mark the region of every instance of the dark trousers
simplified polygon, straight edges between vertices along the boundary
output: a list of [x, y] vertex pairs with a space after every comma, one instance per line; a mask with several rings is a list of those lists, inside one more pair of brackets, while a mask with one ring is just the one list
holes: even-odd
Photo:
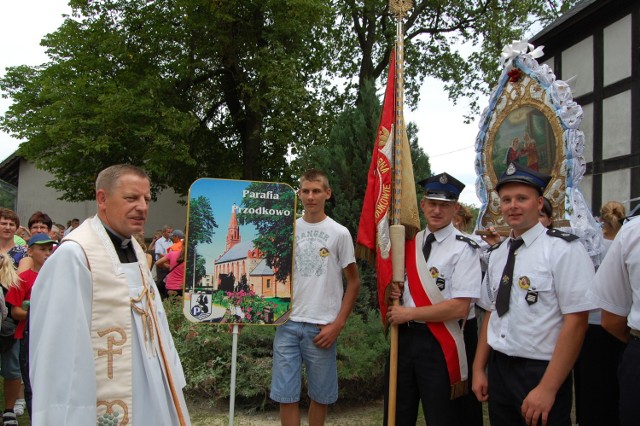
[[478, 340], [478, 332], [477, 319], [466, 320], [464, 327], [464, 337], [465, 347], [468, 369], [468, 374], [469, 393], [452, 401], [456, 407], [457, 414], [459, 417], [458, 424], [468, 426], [483, 426], [483, 416], [482, 405], [477, 399], [471, 390], [472, 378], [472, 366], [476, 351]]
[[586, 333], [582, 348], [574, 368], [575, 394], [577, 423], [581, 426], [616, 426], [620, 424], [619, 415], [619, 387], [617, 374], [620, 358], [625, 345], [606, 331], [599, 325], [590, 324]]
[[[443, 353], [439, 343], [429, 330], [425, 324], [410, 323], [399, 326], [396, 411], [396, 425], [401, 426], [415, 425], [417, 420], [418, 407], [421, 400], [426, 422], [429, 426], [446, 426], [459, 425], [455, 405], [450, 398], [450, 382], [447, 368]], [[384, 417], [384, 425], [387, 425], [388, 399], [388, 386], [389, 366], [387, 362], [385, 386]]]
[[28, 361], [29, 357], [29, 336], [26, 331], [22, 339], [19, 340], [20, 347], [19, 360], [20, 367], [22, 380], [24, 385], [24, 397], [28, 413], [31, 419], [32, 405], [32, 391], [30, 383], [29, 369], [29, 365]]
[[[489, 362], [488, 370], [489, 412], [491, 426], [515, 426], [519, 425], [527, 426], [521, 412], [521, 407], [524, 400], [530, 391], [538, 385], [546, 370], [549, 361], [535, 360], [517, 357], [511, 357], [493, 350]], [[572, 379], [570, 374], [556, 394], [555, 402], [549, 414], [547, 424], [549, 426], [571, 426], [572, 386]]]
[[620, 387], [620, 424], [623, 426], [638, 426], [640, 419], [640, 405], [639, 401], [640, 389], [640, 340], [636, 337], [632, 337], [625, 349], [623, 353], [619, 368], [618, 376]]
[[156, 267], [156, 286], [160, 294], [162, 300], [165, 300], [168, 296], [167, 290], [166, 288], [165, 277], [168, 275], [169, 269], [162, 268], [160, 267]]

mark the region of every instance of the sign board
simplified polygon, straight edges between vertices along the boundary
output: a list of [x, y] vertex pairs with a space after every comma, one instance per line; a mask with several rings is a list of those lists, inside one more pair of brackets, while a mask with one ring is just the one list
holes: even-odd
[[295, 191], [288, 184], [204, 178], [195, 181], [190, 188], [188, 210], [183, 308], [184, 315], [192, 322], [275, 325], [285, 320], [291, 304], [296, 196]]

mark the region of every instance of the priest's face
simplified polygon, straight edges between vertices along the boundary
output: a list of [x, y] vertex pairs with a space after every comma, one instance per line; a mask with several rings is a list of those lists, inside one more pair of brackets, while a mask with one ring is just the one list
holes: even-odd
[[132, 174], [125, 174], [119, 178], [112, 188], [108, 189], [101, 189], [97, 191], [97, 197], [99, 216], [104, 222], [116, 232], [121, 235], [128, 238], [135, 233], [144, 231], [144, 226], [147, 216], [149, 203], [151, 199], [150, 184], [148, 179]]

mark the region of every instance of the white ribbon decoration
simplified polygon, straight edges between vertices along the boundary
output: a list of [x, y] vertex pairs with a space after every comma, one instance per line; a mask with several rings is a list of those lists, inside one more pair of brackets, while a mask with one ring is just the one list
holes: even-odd
[[514, 40], [511, 45], [506, 45], [503, 49], [501, 55], [501, 63], [504, 68], [510, 66], [513, 61], [517, 56], [522, 55], [527, 55], [535, 59], [543, 56], [543, 50], [544, 46], [539, 46], [534, 48], [533, 44], [528, 43], [527, 40], [519, 40], [521, 41]]

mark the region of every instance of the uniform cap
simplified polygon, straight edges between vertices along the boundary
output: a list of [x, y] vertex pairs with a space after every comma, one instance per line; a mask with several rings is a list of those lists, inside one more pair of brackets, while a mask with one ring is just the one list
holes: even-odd
[[428, 199], [447, 201], [457, 201], [461, 192], [465, 186], [464, 184], [452, 176], [446, 173], [440, 173], [442, 174], [434, 175], [417, 183], [422, 186], [425, 192], [424, 197]]
[[507, 183], [514, 182], [526, 184], [535, 188], [542, 194], [543, 194], [546, 187], [551, 180], [551, 176], [543, 174], [534, 170], [530, 169], [515, 162], [509, 163], [507, 168], [500, 178], [496, 186], [496, 190], [499, 191], [500, 187]]

